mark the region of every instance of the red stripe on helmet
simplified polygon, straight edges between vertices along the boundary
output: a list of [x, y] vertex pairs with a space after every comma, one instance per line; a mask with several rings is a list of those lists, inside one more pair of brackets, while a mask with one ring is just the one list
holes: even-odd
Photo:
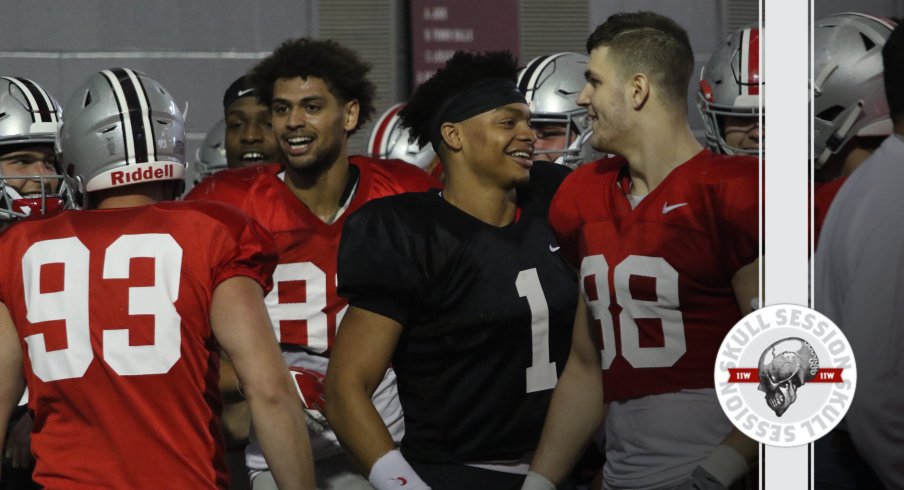
[[759, 34], [760, 32], [758, 28], [749, 30], [748, 51], [748, 78], [746, 81], [748, 85], [750, 95], [759, 95], [759, 67], [760, 59]]
[[372, 142], [371, 155], [376, 156], [386, 155], [387, 151], [382, 151], [381, 146], [385, 145], [384, 137], [390, 123], [402, 107], [404, 107], [404, 104], [399, 104], [389, 112], [386, 115], [380, 122]]

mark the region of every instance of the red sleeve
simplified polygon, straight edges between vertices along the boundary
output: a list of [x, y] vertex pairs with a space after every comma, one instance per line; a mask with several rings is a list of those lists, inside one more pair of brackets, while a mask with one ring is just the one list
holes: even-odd
[[586, 172], [580, 168], [567, 176], [559, 187], [552, 200], [549, 213], [549, 222], [555, 234], [564, 256], [575, 268], [580, 267], [580, 255], [579, 244], [580, 234], [583, 222], [579, 206], [580, 201], [579, 192], [579, 184]]
[[213, 289], [225, 280], [238, 275], [249, 277], [259, 283], [266, 293], [272, 289], [272, 275], [278, 260], [277, 249], [272, 235], [254, 220], [240, 212], [220, 207], [217, 211], [217, 217], [223, 225], [215, 234], [213, 245], [218, 256], [217, 266], [213, 278]]

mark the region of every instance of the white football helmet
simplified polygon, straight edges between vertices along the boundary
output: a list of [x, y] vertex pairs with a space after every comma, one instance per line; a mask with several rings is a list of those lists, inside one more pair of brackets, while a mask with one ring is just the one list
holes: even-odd
[[588, 59], [586, 55], [568, 52], [540, 56], [530, 61], [518, 74], [518, 86], [529, 105], [532, 124], [553, 124], [565, 126], [565, 142], [572, 142], [561, 148], [534, 151], [534, 155], [561, 154], [554, 162], [572, 167], [603, 157], [590, 146], [590, 137], [592, 132], [586, 120], [587, 109], [577, 105], [577, 98], [586, 82], [585, 75]]
[[225, 147], [225, 135], [226, 125], [225, 120], [220, 119], [208, 132], [196, 153], [195, 162], [187, 168], [187, 186], [192, 187], [208, 176], [220, 171], [228, 168]]
[[83, 193], [139, 183], [184, 179], [185, 166], [185, 133], [183, 115], [170, 94], [163, 86], [143, 73], [127, 68], [111, 68], [94, 74], [74, 93], [65, 105], [66, 117], [60, 129], [57, 150], [66, 169], [71, 165], [74, 171], [75, 183]]
[[761, 54], [764, 32], [756, 27], [745, 27], [731, 34], [713, 53], [701, 72], [697, 97], [697, 106], [705, 125], [707, 147], [715, 152], [725, 154], [757, 154], [760, 149], [746, 149], [729, 145], [725, 140], [724, 117], [751, 118], [751, 125], [766, 113], [760, 109], [760, 99], [765, 89], [765, 81], [763, 76]]
[[[47, 146], [51, 155], [62, 112], [56, 100], [38, 84], [29, 79], [18, 77], [0, 77], [0, 156], [28, 146]], [[41, 214], [66, 208], [72, 207], [72, 200], [61, 167], [53, 158], [54, 174], [48, 175], [20, 176], [3, 175], [3, 171], [0, 167], [0, 221], [22, 218], [37, 213]], [[42, 190], [23, 195], [23, 190], [11, 183], [23, 179], [42, 182], [38, 187]]]
[[879, 137], [891, 134], [893, 129], [884, 90], [882, 48], [896, 25], [888, 19], [858, 13], [846, 12], [832, 15], [815, 22], [813, 47], [814, 53], [813, 79], [814, 145], [815, 168], [820, 169], [833, 154], [839, 152], [854, 136], [867, 137]]
[[411, 139], [410, 131], [402, 126], [398, 113], [404, 106], [404, 103], [397, 103], [384, 112], [376, 122], [370, 134], [367, 146], [367, 156], [385, 159], [398, 159], [417, 166], [423, 170], [428, 171], [436, 155], [429, 143], [421, 148], [416, 141]]

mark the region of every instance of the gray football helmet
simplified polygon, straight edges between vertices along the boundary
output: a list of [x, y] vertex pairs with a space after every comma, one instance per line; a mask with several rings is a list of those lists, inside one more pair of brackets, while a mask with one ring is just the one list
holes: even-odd
[[882, 49], [896, 24], [890, 20], [859, 13], [846, 12], [832, 15], [815, 22], [813, 46], [814, 53], [813, 80], [814, 146], [815, 168], [820, 169], [833, 154], [838, 152], [854, 137], [886, 136], [893, 132], [884, 90]]
[[225, 137], [226, 125], [225, 120], [221, 119], [209, 130], [197, 152], [195, 160], [192, 164], [188, 166], [187, 175], [187, 186], [192, 187], [208, 176], [220, 171], [228, 168], [225, 147]]
[[588, 57], [582, 54], [566, 52], [536, 57], [519, 71], [517, 83], [530, 108], [532, 124], [553, 124], [565, 126], [565, 141], [571, 143], [562, 148], [535, 151], [535, 156], [553, 153], [562, 155], [555, 159], [556, 163], [569, 165], [573, 167], [599, 158], [604, 156], [591, 148], [589, 142], [592, 131], [586, 121], [587, 109], [577, 105], [577, 98], [586, 82], [585, 74]]
[[94, 74], [70, 97], [65, 106], [66, 116], [60, 130], [57, 149], [65, 168], [72, 166], [75, 182], [81, 193], [152, 181], [183, 180], [185, 167], [185, 132], [183, 115], [167, 90], [145, 74], [128, 68], [111, 68]]
[[393, 159], [398, 159], [417, 166], [423, 170], [427, 171], [436, 155], [429, 143], [421, 148], [416, 141], [411, 140], [410, 131], [402, 126], [398, 113], [403, 108], [405, 103], [397, 103], [392, 106], [379, 117], [371, 131], [367, 146], [367, 155], [374, 158]]
[[758, 121], [765, 112], [760, 110], [760, 99], [765, 89], [764, 74], [761, 70], [761, 49], [764, 33], [758, 27], [745, 27], [731, 34], [713, 53], [701, 72], [697, 97], [697, 106], [704, 122], [706, 133], [706, 146], [715, 152], [725, 154], [757, 154], [760, 149], [745, 149], [729, 145], [724, 138], [724, 120], [725, 116], [748, 118]]
[[[62, 112], [56, 100], [38, 84], [31, 80], [19, 77], [0, 77], [0, 156], [31, 146], [46, 146], [52, 151]], [[0, 221], [11, 220], [72, 207], [72, 200], [61, 168], [53, 157], [54, 174], [19, 176], [4, 175], [0, 166]], [[13, 184], [23, 179], [40, 182], [37, 186], [30, 185], [41, 190], [26, 190]], [[30, 164], [22, 159], [15, 159], [15, 164]]]

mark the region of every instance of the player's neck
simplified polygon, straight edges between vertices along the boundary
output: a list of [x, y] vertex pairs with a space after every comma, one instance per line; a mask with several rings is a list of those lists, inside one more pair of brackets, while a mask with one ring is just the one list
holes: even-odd
[[643, 136], [641, 141], [630, 150], [625, 152], [624, 156], [629, 163], [629, 168], [632, 181], [632, 194], [646, 195], [655, 189], [669, 174], [673, 170], [689, 160], [703, 149], [686, 122], [682, 119], [678, 125], [674, 122], [655, 125], [647, 130], [637, 133]]
[[320, 171], [314, 172], [299, 170], [287, 166], [285, 182], [293, 194], [316, 216], [324, 222], [331, 222], [337, 211], [342, 205], [341, 201], [350, 177], [348, 155], [347, 148], [343, 148], [342, 152], [332, 164]]
[[450, 174], [447, 169], [445, 186], [442, 192], [443, 197], [446, 201], [468, 214], [490, 225], [500, 227], [509, 225], [514, 221], [517, 208], [515, 190], [480, 182], [478, 179], [463, 175]]
[[173, 190], [171, 186], [160, 182], [150, 182], [131, 185], [89, 193], [87, 197], [87, 209], [106, 209], [135, 207], [148, 205], [171, 199]]

